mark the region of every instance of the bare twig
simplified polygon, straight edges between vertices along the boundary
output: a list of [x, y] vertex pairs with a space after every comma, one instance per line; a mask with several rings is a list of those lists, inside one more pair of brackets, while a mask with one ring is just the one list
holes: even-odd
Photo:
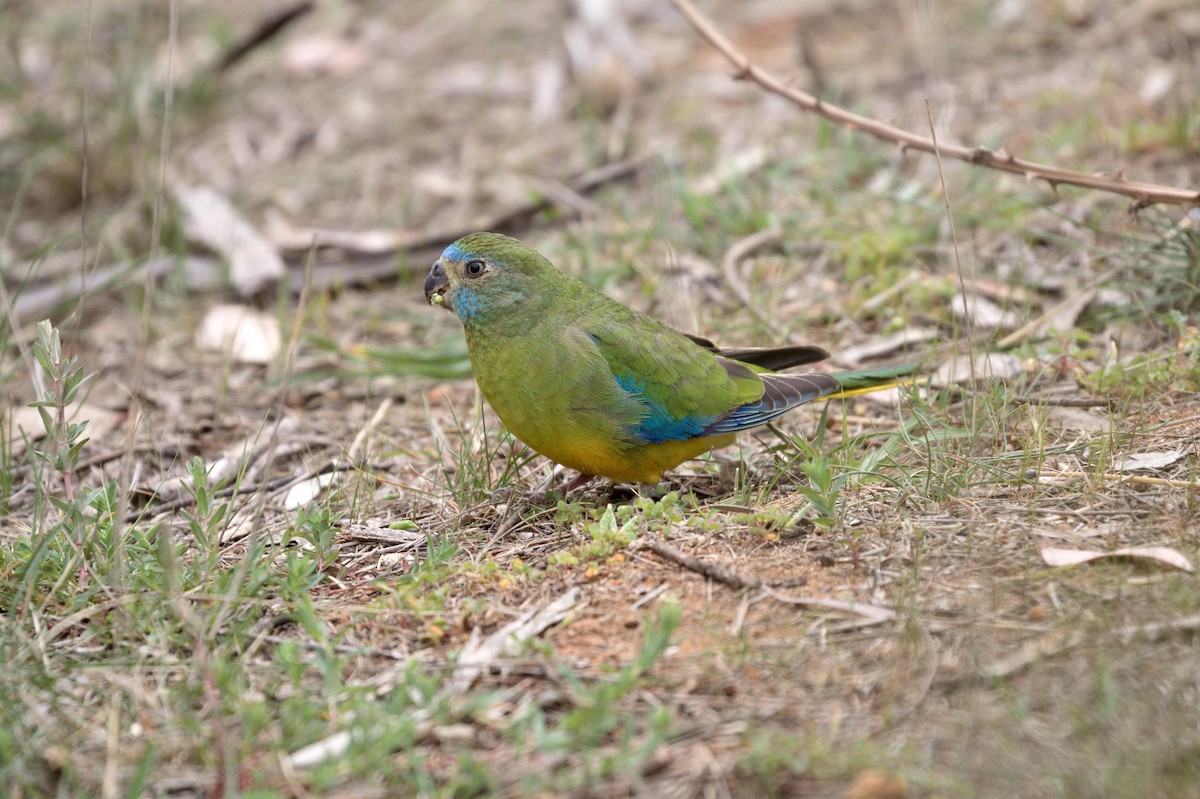
[[753, 301], [745, 281], [739, 273], [740, 262], [764, 247], [776, 244], [782, 239], [782, 231], [776, 228], [767, 228], [743, 238], [733, 244], [722, 259], [721, 270], [727, 286], [749, 311], [761, 322], [768, 323]]
[[[356, 468], [355, 464], [331, 462], [302, 475], [282, 476], [258, 483], [230, 485], [212, 492], [212, 497], [219, 498], [253, 494], [260, 491], [271, 492], [329, 473], [350, 471]], [[195, 496], [188, 494], [174, 500], [130, 512], [123, 519], [125, 523], [135, 523], [144, 518], [150, 518], [168, 512], [176, 511], [194, 504]]]
[[226, 71], [241, 61], [252, 52], [275, 38], [294, 22], [313, 10], [316, 4], [310, 0], [306, 0], [273, 13], [261, 21], [257, 26], [228, 49], [216, 64], [216, 71], [220, 73]]
[[698, 558], [657, 539], [641, 539], [635, 547], [648, 549], [661, 557], [678, 565], [736, 590], [748, 588], [763, 590], [762, 595], [787, 604], [851, 613], [876, 622], [890, 621], [896, 617], [895, 611], [887, 607], [824, 598], [802, 597], [780, 592], [757, 578], [743, 575], [725, 566]]
[[865, 618], [874, 622], [890, 621], [896, 617], [895, 611], [891, 608], [861, 603], [822, 598], [801, 597], [779, 592], [768, 586], [764, 588], [767, 595], [786, 604], [808, 607], [814, 607], [851, 613]]
[[[448, 243], [477, 230], [514, 234], [527, 227], [536, 215], [553, 207], [560, 207], [563, 213], [558, 218], [563, 221], [578, 218], [581, 209], [579, 201], [606, 185], [633, 177], [660, 162], [658, 156], [643, 156], [611, 163], [588, 172], [565, 184], [557, 197], [549, 194], [510, 209], [490, 219], [461, 229], [440, 231], [410, 239], [394, 249], [358, 251], [352, 248], [340, 248], [341, 258], [319, 258], [312, 279], [312, 288], [318, 290], [334, 286], [349, 287], [396, 280], [405, 272], [397, 266], [397, 256], [402, 255], [402, 262], [424, 270]], [[563, 206], [557, 201], [565, 191], [572, 197], [572, 204]], [[297, 275], [293, 279], [293, 292], [298, 294], [299, 282]], [[316, 246], [322, 247], [319, 238]]]
[[1040, 472], [1036, 475], [1039, 480], [1058, 479], [1094, 479], [1106, 482], [1117, 482], [1141, 485], [1164, 486], [1196, 490], [1200, 488], [1200, 481], [1181, 480], [1135, 475], [1112, 473], [1091, 473], [1079, 471], [1064, 470], [1052, 472]]
[[664, 582], [647, 592], [631, 605], [631, 609], [638, 609], [651, 603], [669, 589], [670, 583]]
[[1072, 185], [1132, 197], [1135, 201], [1134, 210], [1165, 202], [1187, 208], [1200, 207], [1200, 191], [1183, 189], [1069, 170], [1019, 159], [1002, 149], [996, 150], [980, 145], [972, 147], [954, 144], [935, 143], [930, 139], [874, 119], [853, 113], [794, 88], [757, 66], [687, 0], [671, 0], [699, 34], [723, 54], [737, 68], [736, 79], [748, 79], [806, 111], [816, 113], [851, 130], [859, 130], [880, 139], [898, 144], [902, 150], [911, 149], [928, 153], [940, 152], [941, 156], [1024, 176], [1027, 181], [1044, 180], [1053, 188], [1060, 184]]
[[1092, 397], [1057, 397], [1024, 396], [1011, 398], [1014, 402], [1022, 404], [1057, 407], [1076, 408], [1111, 407], [1118, 401], [1114, 398]]
[[646, 539], [641, 542], [640, 546], [648, 549], [661, 557], [677, 564], [688, 570], [700, 574], [735, 590], [760, 587], [764, 584], [757, 578], [744, 576], [722, 565], [695, 557], [660, 540]]
[[[547, 193], [541, 198], [519, 205], [468, 229], [442, 231], [409, 239], [392, 247], [368, 247], [336, 246], [338, 257], [319, 255], [313, 270], [310, 289], [319, 290], [334, 287], [352, 287], [397, 280], [405, 272], [397, 263], [408, 263], [415, 269], [426, 269], [444, 246], [462, 236], [479, 229], [505, 233], [518, 233], [538, 213], [558, 205], [564, 193], [576, 198], [585, 198], [603, 186], [633, 177], [659, 162], [658, 156], [645, 156], [608, 164], [583, 174], [563, 187], [557, 198]], [[9, 299], [6, 286], [0, 282], [0, 308], [14, 320], [46, 317], [56, 309], [74, 302], [83, 294], [95, 293], [125, 282], [142, 281], [148, 284], [171, 274], [182, 274], [190, 290], [211, 291], [222, 287], [226, 278], [218, 260], [208, 256], [159, 257], [156, 249], [146, 262], [122, 262], [94, 270], [81, 285], [52, 282], [39, 283], [24, 289], [18, 297]], [[293, 294], [299, 294], [305, 284], [302, 270], [292, 270], [288, 276]], [[309, 257], [311, 237], [302, 252], [285, 252], [285, 259], [295, 265], [300, 257]], [[575, 207], [563, 206], [562, 220], [576, 219], [582, 209], [576, 201]], [[317, 235], [317, 247], [323, 249], [326, 243]], [[331, 239], [345, 238], [333, 232]]]

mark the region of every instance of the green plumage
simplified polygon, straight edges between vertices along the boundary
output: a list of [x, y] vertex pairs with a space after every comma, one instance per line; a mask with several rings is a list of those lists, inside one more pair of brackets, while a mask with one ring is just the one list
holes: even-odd
[[[512, 432], [533, 449], [580, 472], [639, 482], [655, 482], [664, 471], [715, 446], [731, 443], [735, 431], [761, 424], [804, 402], [839, 392], [840, 380], [826, 373], [787, 375], [766, 371], [825, 358], [825, 351], [812, 347], [731, 350], [728, 357], [705, 340], [690, 338], [562, 273], [538, 253], [513, 238], [478, 232], [453, 243], [435, 264], [425, 284], [427, 298], [455, 312], [464, 324], [473, 371], [482, 393]], [[872, 385], [895, 380], [895, 374], [857, 374], [855, 382]]]

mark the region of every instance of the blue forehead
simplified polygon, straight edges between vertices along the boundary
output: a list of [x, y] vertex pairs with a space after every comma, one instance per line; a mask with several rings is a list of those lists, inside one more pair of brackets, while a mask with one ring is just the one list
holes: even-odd
[[455, 243], [448, 246], [443, 252], [441, 258], [454, 261], [461, 261], [466, 257], [466, 253], [459, 247], [457, 243]]

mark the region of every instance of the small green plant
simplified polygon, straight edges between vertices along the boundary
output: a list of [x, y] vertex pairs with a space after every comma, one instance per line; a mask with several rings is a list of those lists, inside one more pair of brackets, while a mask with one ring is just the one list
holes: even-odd
[[333, 509], [327, 505], [309, 510], [302, 511], [295, 525], [297, 535], [312, 546], [317, 570], [323, 572], [337, 562], [338, 550], [335, 542], [338, 531]]
[[1156, 353], [1137, 354], [1125, 361], [1112, 363], [1102, 367], [1084, 378], [1086, 384], [1093, 392], [1140, 399], [1167, 391], [1179, 391], [1194, 392], [1200, 389], [1200, 329], [1195, 324], [1193, 318], [1176, 308], [1169, 308], [1157, 316], [1174, 338], [1174, 349]]
[[213, 488], [209, 482], [208, 469], [203, 459], [197, 455], [187, 466], [190, 475], [189, 490], [194, 501], [194, 509], [184, 509], [183, 514], [187, 522], [199, 556], [201, 579], [212, 569], [216, 567], [220, 555], [219, 546], [221, 529], [229, 510], [229, 502], [217, 502]]
[[51, 466], [62, 477], [65, 499], [60, 499], [48, 492], [49, 499], [65, 515], [76, 512], [73, 475], [80, 451], [87, 442], [83, 435], [89, 422], [67, 422], [67, 409], [76, 399], [84, 381], [84, 373], [75, 355], [64, 359], [59, 332], [47, 319], [38, 323], [38, 335], [33, 347], [34, 354], [45, 376], [52, 382], [45, 390], [43, 398], [29, 405], [38, 410], [46, 433], [49, 450], [34, 450], [36, 456]]
[[849, 475], [848, 464], [835, 464], [824, 450], [827, 427], [827, 416], [823, 413], [818, 424], [816, 434], [811, 442], [801, 436], [780, 436], [793, 450], [793, 461], [808, 480], [808, 485], [797, 485], [796, 490], [809, 501], [809, 507], [801, 511], [814, 524], [823, 529], [832, 529], [839, 523], [838, 501], [841, 490]]
[[608, 504], [598, 519], [584, 522], [581, 529], [586, 540], [572, 551], [565, 550], [552, 554], [548, 559], [548, 563], [555, 566], [571, 566], [582, 562], [592, 566], [596, 566], [628, 547], [638, 535], [639, 518], [631, 515], [620, 525], [612, 504]]
[[810, 481], [808, 486], [798, 486], [797, 490], [809, 500], [810, 507], [816, 515], [810, 519], [818, 527], [829, 529], [835, 527], [838, 522], [838, 500], [842, 485], [845, 481], [845, 473], [839, 474], [833, 469], [829, 457], [822, 454], [804, 463], [800, 464], [800, 468]]

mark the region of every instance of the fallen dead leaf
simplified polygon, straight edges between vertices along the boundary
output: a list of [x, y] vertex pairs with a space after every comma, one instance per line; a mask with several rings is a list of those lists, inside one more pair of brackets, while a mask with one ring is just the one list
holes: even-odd
[[1011, 378], [1025, 373], [1026, 367], [1023, 361], [1015, 356], [1005, 353], [979, 353], [973, 358], [969, 355], [956, 355], [941, 364], [929, 378], [934, 386], [944, 386], [976, 380], [1001, 380]]
[[219, 304], [209, 309], [197, 330], [196, 337], [197, 346], [210, 351], [227, 353], [238, 363], [269, 364], [279, 352], [282, 342], [282, 336], [277, 318], [243, 305]]
[[368, 53], [363, 47], [348, 39], [324, 33], [315, 33], [295, 38], [284, 49], [283, 64], [286, 71], [303, 76], [312, 76], [326, 73], [335, 77], [347, 77], [361, 70], [369, 62]]
[[1113, 428], [1113, 421], [1107, 412], [1079, 408], [1051, 406], [1045, 410], [1047, 422], [1052, 426], [1058, 429], [1094, 433], [1100, 433], [1108, 431]]
[[1108, 551], [1094, 551], [1048, 547], [1041, 550], [1042, 559], [1050, 566], [1060, 567], [1078, 565], [1102, 558], [1125, 557], [1153, 560], [1161, 564], [1189, 572], [1193, 572], [1193, 567], [1189, 560], [1176, 550], [1165, 547], [1143, 547], [1125, 548]]
[[836, 355], [836, 360], [851, 367], [856, 367], [863, 361], [888, 355], [909, 345], [922, 343], [936, 339], [941, 333], [935, 328], [911, 327], [889, 335], [875, 338], [859, 344], [841, 349]]
[[1180, 449], [1164, 451], [1137, 453], [1130, 455], [1115, 465], [1114, 470], [1124, 472], [1150, 470], [1161, 470], [1175, 463], [1184, 457], [1185, 452]]
[[862, 771], [855, 777], [846, 794], [846, 799], [905, 799], [910, 795], [907, 783], [903, 777], [878, 770], [869, 768]]
[[1013, 312], [1002, 308], [987, 298], [974, 294], [969, 295], [964, 292], [960, 292], [950, 303], [951, 312], [957, 317], [970, 320], [975, 327], [983, 329], [990, 329], [1001, 328], [1010, 329], [1017, 326], [1017, 317]]
[[554, 601], [539, 609], [529, 612], [483, 639], [479, 636], [478, 627], [474, 629], [470, 638], [459, 654], [456, 670], [451, 678], [451, 691], [456, 692], [465, 691], [492, 661], [513, 654], [530, 639], [563, 620], [573, 610], [579, 595], [578, 586], [569, 589]]
[[296, 484], [288, 490], [283, 500], [283, 506], [285, 510], [294, 510], [306, 505], [319, 497], [323, 490], [333, 483], [337, 477], [337, 473], [326, 473], [309, 479]]

